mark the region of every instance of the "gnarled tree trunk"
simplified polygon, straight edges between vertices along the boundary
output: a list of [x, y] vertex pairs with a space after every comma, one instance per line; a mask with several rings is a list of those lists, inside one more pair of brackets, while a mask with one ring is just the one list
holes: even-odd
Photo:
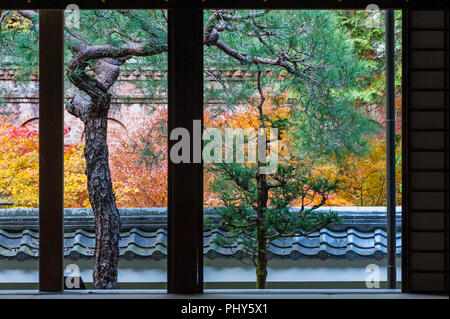
[[118, 289], [117, 279], [118, 271], [120, 227], [120, 218], [113, 191], [108, 159], [107, 132], [107, 117], [110, 106], [111, 96], [104, 85], [114, 82], [118, 74], [118, 67], [98, 63], [104, 81], [100, 82], [84, 73], [79, 74], [68, 72], [68, 76], [72, 83], [83, 89], [89, 95], [75, 95], [71, 101], [65, 106], [68, 112], [82, 120], [85, 127], [85, 138], [86, 142], [84, 150], [86, 165], [87, 184], [90, 203], [94, 212], [96, 240], [93, 275], [94, 287], [98, 289]]
[[[256, 174], [257, 186], [257, 215], [256, 219], [257, 241], [256, 269], [257, 283], [257, 289], [264, 289], [265, 287], [267, 275], [267, 248], [268, 250], [267, 244], [265, 222], [265, 212], [267, 207], [269, 191], [266, 175], [260, 171], [262, 165], [260, 156], [266, 153], [266, 142], [264, 146], [259, 144], [259, 137], [258, 137], [258, 169]], [[260, 102], [258, 106], [260, 124], [259, 125], [259, 131], [262, 130], [265, 132], [265, 119], [263, 110], [263, 106], [265, 99], [264, 93], [261, 86], [261, 71], [258, 71], [257, 76], [257, 83], [260, 96]], [[261, 151], [259, 147], [264, 147]]]
[[[82, 120], [85, 126], [86, 143], [85, 148], [86, 170], [89, 198], [95, 217], [96, 244], [93, 277], [95, 289], [118, 289], [117, 277], [118, 273], [120, 226], [120, 218], [113, 191], [108, 160], [107, 131], [107, 117], [110, 107], [111, 95], [108, 91], [118, 78], [121, 65], [133, 56], [150, 56], [160, 54], [168, 50], [166, 39], [162, 39], [154, 32], [151, 25], [146, 29], [150, 32], [148, 41], [131, 42], [120, 47], [114, 47], [110, 45], [90, 45], [78, 35], [76, 36], [66, 33], [73, 56], [67, 66], [67, 76], [71, 83], [83, 93], [74, 96], [66, 105], [67, 112]], [[85, 71], [88, 66], [92, 72]]]

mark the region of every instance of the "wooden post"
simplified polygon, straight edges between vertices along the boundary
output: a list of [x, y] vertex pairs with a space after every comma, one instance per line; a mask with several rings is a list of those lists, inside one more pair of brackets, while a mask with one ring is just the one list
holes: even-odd
[[39, 49], [39, 148], [40, 155], [39, 166], [39, 290], [46, 292], [58, 292], [63, 291], [63, 178], [63, 96], [63, 10], [41, 10], [39, 17], [40, 44]]
[[[194, 153], [193, 141], [194, 135], [193, 120], [200, 120], [203, 124], [203, 42], [202, 31], [203, 25], [202, 12], [199, 8], [191, 7], [183, 2], [173, 9], [169, 9], [169, 98], [168, 125], [170, 133], [175, 128], [184, 127], [190, 132], [191, 159], [190, 163], [174, 163], [169, 160], [168, 169], [169, 184], [168, 185], [168, 293], [201, 293], [203, 289], [203, 164]], [[169, 150], [172, 145], [178, 141], [169, 141]]]

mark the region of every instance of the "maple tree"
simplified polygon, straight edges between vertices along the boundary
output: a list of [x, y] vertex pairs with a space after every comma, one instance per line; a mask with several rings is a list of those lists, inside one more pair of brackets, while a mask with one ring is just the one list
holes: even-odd
[[0, 117], [0, 202], [9, 202], [12, 207], [38, 207], [38, 165], [39, 161], [38, 146], [38, 133], [25, 127], [17, 127], [10, 123], [6, 117]]
[[[166, 130], [165, 126], [167, 111], [163, 109], [156, 112], [154, 116], [142, 122], [137, 130], [130, 136], [115, 136], [121, 144], [113, 150], [110, 159], [112, 170], [112, 177], [119, 207], [162, 207], [167, 206], [167, 158], [165, 146]], [[11, 203], [10, 207], [37, 208], [39, 204], [38, 174], [39, 170], [39, 132], [26, 126], [18, 127], [11, 123], [7, 117], [0, 117], [0, 202]], [[83, 154], [83, 144], [64, 145], [64, 206], [68, 208], [75, 208], [90, 207], [88, 192], [86, 186], [87, 181], [85, 173], [86, 163]], [[63, 134], [70, 132], [70, 127], [66, 127]], [[150, 160], [150, 152], [153, 152], [152, 160]], [[153, 130], [145, 131], [151, 126]]]
[[[0, 201], [12, 203], [11, 207], [28, 207], [35, 208], [39, 207], [39, 189], [38, 185], [39, 163], [39, 131], [25, 126], [18, 127], [13, 124], [5, 117], [0, 117]], [[86, 207], [89, 205], [86, 185], [85, 166], [82, 145], [66, 145], [64, 148], [64, 189], [65, 207]], [[64, 128], [64, 135], [70, 131], [70, 127]]]
[[[341, 167], [334, 167], [334, 169], [340, 171], [339, 179], [343, 180], [335, 198], [330, 199], [329, 205], [346, 206], [385, 206], [386, 200], [386, 144], [384, 139], [373, 139], [371, 142], [371, 150], [364, 156], [359, 156], [349, 155], [342, 164]], [[396, 138], [396, 183], [400, 186], [401, 182], [401, 138], [397, 133]], [[397, 203], [401, 203], [401, 187], [397, 187], [396, 190], [396, 199]]]

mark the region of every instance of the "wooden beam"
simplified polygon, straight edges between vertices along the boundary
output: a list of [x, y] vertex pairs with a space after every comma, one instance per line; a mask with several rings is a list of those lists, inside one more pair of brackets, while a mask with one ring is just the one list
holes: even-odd
[[[176, 7], [188, 6], [193, 7], [201, 7], [205, 9], [215, 9], [219, 8], [228, 9], [253, 9], [257, 8], [278, 9], [365, 9], [367, 5], [372, 2], [359, 0], [347, 0], [343, 1], [335, 0], [307, 1], [277, 0], [185, 0], [107, 0], [103, 1], [83, 0], [20, 0], [2, 0], [0, 3], [0, 9], [64, 9], [67, 5], [75, 3], [82, 9], [152, 9]], [[422, 1], [390, 0], [379, 0], [375, 2], [382, 10], [389, 8], [394, 9], [404, 8], [410, 6], [416, 9], [441, 9], [447, 6], [447, 0]]]

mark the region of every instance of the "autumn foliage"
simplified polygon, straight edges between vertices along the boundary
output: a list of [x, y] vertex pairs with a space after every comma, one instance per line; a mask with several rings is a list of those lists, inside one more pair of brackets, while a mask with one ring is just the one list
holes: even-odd
[[64, 147], [64, 207], [90, 207], [87, 186], [87, 181], [85, 173], [85, 161], [83, 153], [83, 145], [68, 145]]
[[[17, 207], [39, 207], [39, 135], [38, 131], [25, 127], [17, 127], [10, 122], [5, 116], [0, 119], [0, 202], [8, 203], [8, 206]], [[88, 196], [86, 186], [85, 166], [82, 145], [68, 145], [64, 147], [64, 180], [65, 202], [65, 207], [85, 207], [89, 205]], [[71, 128], [65, 128], [66, 135]]]
[[[111, 149], [110, 162], [114, 190], [119, 207], [167, 207], [167, 109], [157, 109], [153, 115], [142, 122], [130, 133], [114, 136], [120, 144]], [[38, 131], [27, 127], [16, 127], [5, 117], [1, 117], [0, 123], [0, 203], [7, 203], [12, 207], [38, 207], [39, 136]], [[376, 137], [371, 142], [371, 151], [365, 156], [350, 156], [339, 166], [331, 164], [316, 168], [318, 173], [330, 176], [334, 175], [341, 180], [340, 188], [328, 198], [327, 206], [384, 206], [386, 193], [385, 142], [382, 137]], [[65, 207], [90, 207], [86, 184], [85, 165], [83, 154], [83, 145], [65, 145], [64, 150], [64, 193]], [[205, 112], [205, 127], [214, 127], [257, 128], [259, 124], [254, 108], [245, 105], [233, 111], [216, 117]], [[205, 170], [205, 206], [218, 206], [222, 205], [218, 195], [212, 191], [211, 186], [214, 176], [210, 171]], [[281, 124], [289, 115], [289, 108], [276, 107], [281, 101], [267, 103], [271, 123], [278, 120]], [[401, 163], [400, 136], [397, 140], [397, 184], [401, 182]], [[279, 145], [282, 154], [287, 137], [282, 135]], [[397, 201], [401, 200], [401, 192], [398, 186]], [[71, 127], [66, 127], [65, 134], [69, 131]]]
[[[142, 122], [138, 128], [128, 135], [116, 137], [121, 143], [111, 151], [110, 160], [114, 189], [119, 207], [159, 207], [167, 205], [167, 155], [166, 122], [167, 111], [161, 109], [155, 113], [153, 117]], [[1, 117], [0, 122], [0, 203], [7, 204], [11, 207], [39, 207], [39, 142], [39, 131], [25, 127], [16, 127], [5, 117]], [[64, 207], [90, 207], [85, 170], [85, 161], [83, 153], [83, 145], [65, 145], [64, 150]], [[66, 127], [65, 134], [70, 131], [70, 127]]]
[[148, 118], [139, 124], [135, 129], [124, 136], [115, 136], [120, 142], [119, 146], [112, 150], [110, 156], [110, 163], [112, 179], [115, 194], [118, 207], [163, 207], [167, 206], [167, 111], [164, 107], [156, 110], [151, 118]]
[[3, 116], [0, 120], [0, 202], [7, 203], [12, 206], [17, 207], [38, 207], [38, 166], [39, 162], [38, 153], [38, 133], [25, 127], [17, 127], [13, 125]]

